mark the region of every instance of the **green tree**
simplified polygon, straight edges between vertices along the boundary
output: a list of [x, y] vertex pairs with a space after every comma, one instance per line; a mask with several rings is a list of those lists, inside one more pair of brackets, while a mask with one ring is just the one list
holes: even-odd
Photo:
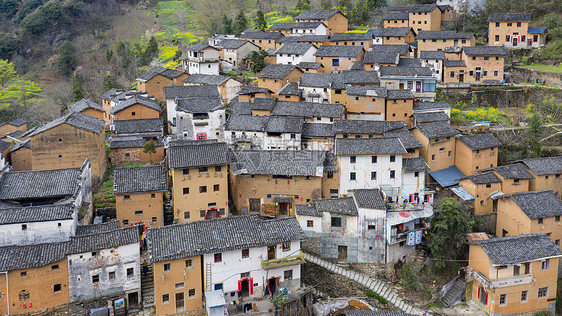
[[4, 84], [13, 79], [17, 77], [17, 74], [12, 63], [7, 60], [3, 59], [0, 59], [0, 85], [4, 88]]
[[10, 34], [6, 33], [0, 33], [0, 59], [10, 59], [15, 52], [17, 48], [18, 42], [14, 36]]
[[74, 47], [70, 41], [64, 41], [58, 50], [58, 57], [56, 61], [56, 67], [58, 72], [65, 77], [69, 77], [73, 72], [76, 69], [78, 61], [75, 47]]
[[182, 51], [179, 49], [177, 50], [176, 50], [174, 59], [177, 60], [183, 55]]
[[235, 33], [238, 37], [244, 30], [246, 30], [248, 23], [247, 19], [245, 15], [242, 11], [241, 12], [240, 10], [235, 19]]
[[431, 228], [426, 240], [426, 242], [437, 269], [442, 269], [446, 267], [450, 261], [446, 260], [454, 260], [463, 259], [463, 249], [466, 239], [466, 234], [472, 231], [473, 220], [470, 215], [468, 209], [459, 205], [458, 201], [452, 198], [443, 198], [436, 209], [436, 213], [431, 221]]
[[76, 72], [71, 79], [72, 91], [74, 102], [78, 101], [84, 98], [83, 83], [83, 79], [82, 75], [78, 72]]
[[264, 30], [267, 28], [267, 24], [264, 13], [262, 10], [258, 10], [256, 14], [255, 20], [254, 20], [256, 29], [260, 29]]
[[[142, 57], [141, 62], [144, 65], [148, 65], [152, 59], [156, 58], [158, 55], [158, 44], [154, 36], [151, 36], [147, 46], [142, 53]], [[136, 47], [137, 51], [141, 50], [140, 47]]]
[[324, 10], [329, 10], [331, 9], [333, 5], [332, 0], [321, 0], [321, 9]]
[[228, 18], [229, 17], [225, 14], [223, 14], [222, 22], [223, 32], [225, 34], [230, 34], [234, 33], [234, 30], [232, 24], [232, 19]]
[[352, 6], [352, 4], [350, 0], [339, 0], [338, 3], [338, 9], [345, 13], [346, 14], [347, 14]]
[[295, 9], [299, 11], [305, 11], [310, 10], [311, 7], [310, 2], [309, 0], [298, 0], [296, 5]]
[[156, 153], [156, 145], [155, 140], [151, 138], [144, 144], [143, 152], [149, 154], [151, 161], [152, 159], [152, 154]]
[[268, 55], [268, 53], [264, 50], [260, 52], [253, 51], [252, 54], [250, 58], [251, 68], [252, 71], [257, 73], [258, 72], [265, 68], [265, 59]]
[[113, 49], [109, 48], [107, 48], [105, 54], [106, 62], [110, 63], [113, 56]]
[[529, 135], [528, 140], [529, 138], [528, 153], [527, 153], [528, 157], [542, 157], [542, 146], [540, 142], [544, 130], [543, 123], [541, 117], [538, 113], [534, 113], [531, 117], [528, 130]]
[[111, 75], [105, 75], [102, 80], [102, 87], [103, 91], [107, 91], [113, 88], [116, 88], [117, 86], [115, 80], [115, 78]]

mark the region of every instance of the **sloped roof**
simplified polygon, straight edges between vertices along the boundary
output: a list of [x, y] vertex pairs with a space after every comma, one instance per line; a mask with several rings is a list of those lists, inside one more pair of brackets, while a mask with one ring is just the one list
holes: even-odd
[[307, 216], [318, 217], [322, 217], [322, 213], [318, 211], [315, 204], [308, 204], [304, 205], [302, 204], [298, 204], [296, 205], [295, 206], [295, 211], [297, 216]]
[[228, 162], [228, 149], [226, 143], [220, 142], [215, 142], [211, 143], [205, 142], [200, 143], [196, 143], [180, 146], [176, 146], [168, 148], [168, 165], [170, 169], [212, 166], [226, 165]]
[[355, 189], [350, 191], [352, 194], [359, 208], [363, 208], [372, 209], [387, 210], [381, 193], [379, 189]]
[[81, 172], [81, 168], [68, 168], [66, 169], [59, 169], [28, 171], [15, 171], [7, 172], [0, 181], [0, 200], [13, 200], [49, 198], [54, 198], [72, 196], [79, 190], [79, 180]]
[[470, 39], [474, 37], [474, 33], [459, 33], [456, 31], [440, 31], [420, 30], [416, 36], [416, 40], [423, 39]]
[[224, 108], [224, 106], [221, 98], [211, 97], [191, 98], [179, 99], [177, 100], [176, 111], [180, 112], [193, 113], [207, 113], [216, 111]]
[[176, 70], [174, 69], [169, 69], [161, 67], [158, 67], [146, 73], [142, 76], [136, 79], [137, 81], [146, 82], [150, 80], [156, 76], [159, 75], [163, 76], [167, 78], [172, 79], [176, 78], [183, 74], [185, 74], [185, 72]]
[[[278, 38], [276, 41], [278, 43], [299, 42], [302, 43], [308, 42], [306, 43], [320, 43], [325, 42], [328, 38], [329, 40], [329, 35], [302, 35], [298, 36], [286, 36]], [[283, 23], [278, 23], [281, 24], [285, 24]]]
[[418, 58], [399, 58], [398, 66], [401, 67], [422, 67], [421, 62], [422, 61]]
[[298, 83], [296, 82], [289, 82], [286, 84], [276, 93], [279, 95], [294, 95], [301, 96], [303, 91], [298, 88]]
[[69, 110], [73, 112], [81, 112], [89, 108], [94, 109], [102, 112], [106, 112], [105, 111], [102, 106], [90, 100], [86, 99], [81, 99], [75, 103], [70, 106], [69, 105]]
[[62, 220], [71, 220], [73, 217], [75, 206], [71, 204], [65, 204], [63, 205], [49, 205], [39, 206], [15, 207], [0, 209], [0, 225], [33, 222], [53, 221]]
[[263, 131], [268, 118], [267, 116], [254, 116], [249, 114], [247, 115], [240, 115], [236, 114], [230, 115], [227, 122], [225, 126], [225, 130], [230, 131]]
[[443, 51], [421, 51], [420, 54], [420, 59], [428, 59], [445, 60], [445, 52]]
[[40, 267], [66, 259], [68, 244], [67, 242], [58, 243], [37, 244], [21, 246], [14, 246], [0, 247], [0, 271], [11, 271], [21, 269], [26, 269]]
[[247, 43], [249, 43], [254, 46], [256, 46], [256, 45], [246, 40], [238, 39], [224, 39], [215, 45], [217, 47], [225, 49], [237, 49], [241, 47]]
[[313, 56], [324, 57], [358, 57], [361, 53], [363, 51], [363, 47], [359, 46], [332, 45], [321, 45]]
[[298, 85], [305, 87], [311, 87], [326, 88], [330, 87], [331, 82], [333, 81], [336, 75], [331, 73], [303, 73]]
[[191, 74], [190, 76], [183, 80], [184, 83], [197, 84], [212, 85], [216, 86], [221, 85], [231, 78], [226, 76], [221, 75], [199, 74]]
[[319, 69], [322, 65], [321, 63], [317, 62], [300, 62], [297, 66], [302, 69]]
[[507, 51], [505, 47], [503, 46], [470, 46], [472, 47], [465, 46], [467, 47], [463, 47], [463, 49], [464, 53], [468, 56], [507, 56]]
[[272, 93], [272, 91], [266, 88], [251, 86], [245, 85], [247, 86], [244, 86], [239, 90], [238, 95], [246, 95], [258, 93]]
[[438, 111], [434, 112], [421, 112], [413, 113], [413, 116], [417, 123], [424, 123], [437, 122], [441, 121], [444, 122], [448, 122], [450, 119], [448, 115], [445, 112], [441, 111]]
[[210, 85], [194, 85], [190, 86], [176, 86], [164, 87], [164, 91], [165, 99], [167, 100], [179, 98], [179, 99], [184, 98], [209, 97], [221, 98], [221, 96], [216, 86]]
[[344, 106], [340, 104], [323, 104], [311, 102], [283, 101], [278, 101], [271, 111], [271, 115], [283, 116], [312, 117], [318, 117], [341, 118], [344, 116], [345, 110]]
[[305, 139], [316, 138], [331, 138], [334, 136], [333, 129], [333, 124], [329, 123], [304, 123], [302, 130], [302, 134], [301, 138]]
[[376, 86], [380, 84], [380, 80], [378, 74], [379, 73], [375, 71], [359, 70], [345, 70], [335, 74], [334, 75], [331, 87], [333, 89], [345, 89], [352, 85], [359, 85]]
[[13, 125], [16, 126], [20, 126], [24, 124], [28, 123], [25, 119], [19, 118], [15, 118], [7, 122], [0, 124], [0, 126], [7, 124]]
[[215, 48], [207, 44], [203, 43], [197, 43], [187, 48], [188, 53], [189, 51], [194, 52], [198, 52], [210, 47], [214, 49], [216, 49]]
[[[387, 132], [384, 133], [384, 137], [398, 137], [406, 149], [412, 149], [423, 148], [423, 146], [408, 129], [398, 129]], [[397, 121], [400, 122], [402, 121]]]
[[449, 137], [455, 136], [461, 133], [458, 130], [448, 123], [446, 122], [435, 122], [416, 126], [419, 131], [430, 140]]
[[[118, 137], [111, 137], [109, 145], [110, 149], [129, 148], [144, 148], [145, 145], [150, 138], [146, 138], [141, 135], [128, 136]], [[163, 147], [163, 141], [159, 136], [155, 141], [155, 147]]]
[[430, 168], [423, 158], [421, 157], [417, 157], [413, 158], [403, 158], [402, 163], [403, 169], [408, 172], [425, 171], [429, 170]]
[[129, 98], [124, 101], [120, 102], [111, 108], [110, 112], [111, 114], [115, 114], [132, 106], [138, 104], [142, 105], [159, 112], [161, 111], [161, 107], [153, 100], [139, 96], [135, 95], [134, 97]]
[[303, 119], [299, 117], [277, 116], [270, 116], [266, 123], [264, 127], [264, 131], [271, 133], [302, 133], [304, 121]]
[[444, 60], [444, 67], [466, 67], [466, 62], [463, 60]]
[[264, 79], [275, 79], [280, 80], [284, 78], [290, 74], [293, 70], [297, 69], [301, 72], [303, 72], [294, 65], [274, 64], [269, 64], [261, 71], [256, 75], [257, 78]]
[[523, 164], [519, 163], [513, 163], [515, 164], [504, 165], [489, 169], [496, 172], [505, 179], [534, 179], [531, 173], [527, 170]]
[[256, 30], [258, 31], [250, 32], [246, 32], [242, 35], [241, 36], [242, 39], [268, 39], [272, 40], [276, 39], [281, 36], [283, 36], [283, 34], [279, 32], [264, 32], [260, 30]]
[[342, 13], [338, 10], [307, 10], [309, 11], [304, 11], [300, 13], [296, 18], [295, 16], [295, 20], [326, 20], [333, 16], [334, 15], [339, 12]]
[[314, 44], [300, 43], [283, 43], [275, 52], [276, 55], [283, 54], [290, 54], [303, 55], [310, 49], [316, 46], [312, 45]]
[[476, 184], [482, 184], [497, 183], [501, 183], [501, 181], [494, 173], [490, 171], [485, 171], [487, 172], [483, 172], [472, 175], [467, 176], [466, 178]]
[[489, 133], [485, 134], [461, 135], [456, 136], [458, 139], [472, 150], [479, 150], [489, 148], [502, 146], [502, 143], [498, 140], [492, 135], [492, 134]]
[[399, 129], [404, 127], [407, 125], [402, 121], [380, 121], [358, 120], [346, 120], [342, 119], [340, 120], [334, 120], [333, 125], [334, 134], [382, 134], [390, 131]]
[[409, 20], [409, 13], [407, 12], [390, 12], [385, 15], [384, 14], [383, 20]]
[[537, 260], [562, 255], [562, 251], [550, 239], [547, 235], [531, 234], [523, 234], [514, 236], [490, 238], [490, 239], [470, 241], [469, 244], [481, 246], [487, 255], [493, 265], [502, 265], [513, 264]]
[[346, 94], [350, 96], [368, 96], [386, 98], [387, 96], [387, 91], [384, 87], [364, 86], [351, 86], [346, 89]]
[[341, 198], [321, 199], [315, 201], [315, 207], [318, 212], [327, 212], [333, 214], [345, 215], [350, 216], [357, 216], [358, 214], [357, 208], [354, 201], [353, 197], [345, 197]]
[[410, 77], [408, 78], [415, 77], [432, 77], [433, 72], [432, 72], [431, 68], [427, 67], [399, 67], [385, 66], [381, 66], [379, 70], [380, 72], [380, 77]]
[[537, 175], [541, 175], [562, 174], [562, 156], [558, 156], [556, 157], [530, 158], [524, 159], [522, 161], [527, 167]]
[[76, 112], [71, 112], [46, 124], [38, 128], [28, 136], [32, 137], [36, 135], [40, 134], [63, 124], [67, 124], [76, 128], [95, 133], [99, 133], [103, 131], [105, 125], [105, 121], [80, 113]]
[[366, 155], [405, 155], [407, 152], [399, 138], [393, 137], [384, 137], [382, 138], [337, 138], [335, 142], [335, 152], [336, 156]]
[[489, 23], [490, 22], [531, 22], [531, 14], [527, 13], [498, 13], [496, 14], [490, 14], [488, 18]]
[[412, 29], [411, 27], [387, 27], [389, 28], [384, 28], [382, 32], [382, 36], [389, 37], [404, 37], [408, 36], [408, 35]]
[[147, 235], [148, 241], [148, 251], [149, 261], [154, 262], [184, 258], [204, 254], [225, 252], [234, 250], [273, 245], [293, 241], [305, 240], [305, 236], [295, 217], [265, 220], [256, 215], [247, 215], [213, 219], [183, 224], [154, 228], [149, 230]]
[[96, 234], [118, 229], [120, 228], [120, 222], [116, 220], [112, 220], [104, 223], [84, 225], [78, 225], [76, 228], [76, 236]]
[[444, 109], [451, 108], [450, 104], [448, 102], [438, 101], [426, 101], [422, 102], [418, 101], [415, 101], [413, 106], [413, 110], [415, 111], [419, 111], [437, 109]]
[[115, 131], [116, 135], [123, 134], [133, 134], [146, 133], [163, 132], [163, 122], [161, 118], [155, 118], [153, 119], [142, 119], [124, 120], [120, 120], [114, 121]]
[[350, 33], [333, 33], [330, 39], [330, 42], [343, 41], [368, 41], [372, 39], [372, 34], [371, 32], [367, 32], [361, 33], [352, 32]]
[[102, 233], [87, 235], [72, 236], [68, 245], [68, 254], [75, 254], [95, 251], [105, 249], [109, 249], [121, 246], [133, 244], [138, 244], [140, 240], [139, 231], [138, 227], [132, 226], [106, 231]]
[[414, 99], [415, 97], [412, 91], [411, 90], [403, 89], [394, 89], [392, 90], [387, 90], [387, 100], [404, 100]]
[[529, 33], [527, 34], [542, 34], [546, 32], [547, 28], [533, 28], [529, 27], [527, 32]]
[[166, 170], [163, 165], [156, 165], [158, 166], [124, 167], [115, 169], [114, 174], [113, 194], [118, 195], [138, 193], [149, 192], [163, 191], [167, 190], [167, 179]]
[[562, 202], [552, 190], [544, 190], [542, 191], [535, 191], [521, 192], [503, 195], [501, 198], [509, 198], [513, 199], [523, 212], [531, 219], [559, 216], [562, 215]]
[[296, 151], [274, 150], [262, 151], [252, 150], [250, 151], [232, 151], [232, 158], [231, 167], [235, 174], [274, 175], [299, 176], [323, 176], [320, 171], [324, 164], [326, 153], [322, 151]]

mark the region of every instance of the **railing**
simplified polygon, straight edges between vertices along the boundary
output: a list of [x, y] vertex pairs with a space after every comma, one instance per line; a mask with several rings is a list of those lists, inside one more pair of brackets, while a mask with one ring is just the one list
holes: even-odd
[[424, 208], [424, 204], [422, 203], [419, 204], [415, 203], [408, 202], [406, 203], [388, 203], [387, 206], [387, 210], [394, 211], [416, 211], [423, 210]]
[[427, 229], [429, 226], [425, 227], [416, 227], [412, 230], [409, 230], [396, 233], [396, 235], [392, 235], [390, 236], [389, 245], [391, 245], [406, 240], [409, 233]]
[[475, 280], [482, 284], [486, 288], [490, 289], [491, 288], [500, 288], [520, 285], [532, 283], [534, 280], [532, 274], [527, 274], [496, 279], [490, 280], [483, 274], [476, 270], [472, 269], [470, 274], [469, 272], [467, 277], [468, 281]]
[[282, 258], [267, 260], [262, 260], [261, 263], [263, 269], [266, 270], [292, 265], [305, 263], [304, 262], [304, 254], [303, 252], [299, 250], [299, 253], [295, 255]]
[[219, 61], [219, 58], [217, 57], [210, 57], [212, 58], [206, 57], [188, 57], [188, 60], [194, 62], [210, 62]]

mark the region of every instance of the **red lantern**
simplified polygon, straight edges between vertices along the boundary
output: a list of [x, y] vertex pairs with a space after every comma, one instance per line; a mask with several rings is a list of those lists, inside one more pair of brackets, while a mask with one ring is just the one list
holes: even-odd
[[275, 180], [275, 184], [277, 184], [277, 180]]
[[287, 180], [287, 185], [291, 184], [290, 183], [290, 180]]

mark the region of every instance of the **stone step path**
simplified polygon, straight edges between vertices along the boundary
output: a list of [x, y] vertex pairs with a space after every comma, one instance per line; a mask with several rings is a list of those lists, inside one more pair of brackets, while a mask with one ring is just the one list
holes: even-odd
[[429, 313], [425, 312], [420, 309], [409, 304], [400, 299], [396, 290], [390, 287], [386, 282], [376, 279], [370, 277], [361, 273], [352, 270], [348, 270], [330, 262], [321, 259], [312, 255], [305, 253], [305, 260], [320, 266], [334, 273], [336, 273], [349, 279], [375, 292], [385, 298], [388, 302], [406, 313], [418, 315], [430, 315]]

